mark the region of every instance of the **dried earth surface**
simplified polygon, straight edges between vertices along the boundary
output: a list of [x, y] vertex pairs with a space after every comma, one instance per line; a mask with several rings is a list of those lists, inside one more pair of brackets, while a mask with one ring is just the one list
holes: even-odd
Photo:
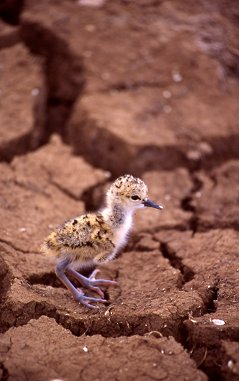
[[[239, 85], [239, 34], [238, 30], [239, 10], [238, 1], [212, 1], [157, 1], [41, 0], [2, 0], [0, 7], [0, 215], [0, 381], [98, 380], [237, 381], [239, 377], [239, 161]], [[54, 274], [54, 258], [43, 256], [38, 249], [45, 236], [57, 225], [69, 218], [102, 205], [104, 192], [115, 177], [128, 172], [143, 178], [148, 185], [151, 198], [164, 205], [164, 211], [146, 210], [137, 213], [132, 234], [127, 246], [117, 259], [101, 267], [101, 277], [118, 280], [119, 287], [104, 290], [107, 303], [96, 310], [88, 310], [74, 301]]]

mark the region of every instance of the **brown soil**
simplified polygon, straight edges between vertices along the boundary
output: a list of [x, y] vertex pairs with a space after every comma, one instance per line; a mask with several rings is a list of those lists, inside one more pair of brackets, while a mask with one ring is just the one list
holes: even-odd
[[[20, 0], [3, 0], [0, 6], [0, 99], [0, 298], [0, 380], [48, 381], [58, 379], [66, 381], [87, 380], [185, 380], [235, 381], [239, 379], [239, 219], [238, 215], [239, 167], [239, 114], [238, 110], [239, 40], [238, 26], [239, 8], [237, 1], [175, 1], [125, 0], [103, 1], [101, 6], [82, 5], [84, 1]], [[151, 197], [166, 207], [160, 215], [156, 210], [141, 211], [135, 217], [135, 225], [127, 247], [116, 260], [102, 267], [102, 276], [119, 281], [119, 287], [105, 290], [106, 305], [96, 311], [88, 310], [73, 301], [54, 273], [54, 258], [47, 258], [39, 253], [39, 247], [45, 236], [58, 224], [87, 210], [94, 210], [101, 205], [106, 188], [117, 175], [130, 172], [142, 177], [149, 187]]]

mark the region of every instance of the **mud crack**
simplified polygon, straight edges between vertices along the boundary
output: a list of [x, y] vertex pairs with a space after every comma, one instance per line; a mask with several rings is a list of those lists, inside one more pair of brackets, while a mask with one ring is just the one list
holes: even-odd
[[[210, 325], [210, 314], [214, 314], [217, 310], [217, 302], [220, 283], [219, 279], [216, 279], [214, 283], [203, 296], [204, 303], [202, 311], [197, 320], [197, 315], [189, 315], [188, 319], [183, 320], [179, 328], [180, 334], [179, 341], [188, 352], [191, 358], [196, 364], [197, 368], [205, 373], [210, 381], [222, 381], [234, 379], [233, 377], [233, 373], [228, 367], [228, 362], [230, 359], [224, 348], [223, 339], [229, 342], [238, 340], [238, 333], [236, 329], [226, 328], [221, 333], [216, 325]], [[202, 320], [205, 316], [207, 320]], [[228, 376], [225, 378], [225, 373]]]
[[103, 205], [105, 200], [105, 189], [107, 184], [110, 179], [110, 178], [106, 180], [99, 183], [98, 184], [88, 188], [82, 193], [81, 198], [85, 205], [85, 209], [88, 211], [96, 211], [99, 209], [99, 205]]
[[42, 284], [40, 285], [50, 286], [56, 288], [62, 288], [63, 286], [62, 284], [56, 276], [54, 272], [52, 271], [53, 272], [38, 274], [33, 274], [28, 277], [27, 280], [31, 285]]
[[82, 61], [80, 57], [76, 57], [65, 41], [52, 31], [37, 23], [23, 19], [20, 30], [21, 36], [26, 45], [32, 53], [43, 57], [44, 61], [44, 70], [46, 90], [46, 111], [45, 122], [40, 140], [42, 144], [47, 142], [50, 136], [54, 132], [59, 132], [64, 138], [66, 124], [71, 113], [73, 105], [75, 101], [83, 90], [84, 84], [84, 73]]
[[193, 270], [188, 266], [184, 264], [182, 258], [179, 257], [165, 242], [160, 242], [160, 250], [163, 256], [169, 260], [171, 266], [180, 271], [182, 276], [180, 287], [181, 288], [182, 288], [184, 284], [190, 281], [194, 278], [195, 274]]
[[[55, 132], [59, 133], [64, 139], [66, 136], [66, 125], [71, 114], [73, 106], [76, 100], [82, 92], [84, 87], [84, 70], [81, 58], [75, 55], [70, 49], [66, 41], [53, 32], [35, 22], [28, 21], [23, 18], [20, 22], [19, 27], [19, 39], [30, 51], [34, 55], [40, 57], [39, 63], [42, 68], [42, 81], [39, 92], [34, 100], [32, 109], [33, 121], [33, 125], [30, 131], [8, 142], [6, 142], [0, 154], [2, 160], [10, 162], [15, 156], [22, 155], [35, 150], [48, 142], [51, 135]], [[16, 17], [9, 11], [13, 18]]]
[[197, 172], [191, 172], [191, 177], [193, 185], [188, 196], [182, 199], [181, 204], [181, 208], [186, 211], [189, 211], [193, 213], [191, 219], [190, 217], [189, 226], [192, 231], [193, 235], [197, 232], [198, 228], [198, 218], [196, 209], [194, 205], [193, 204], [193, 198], [199, 196], [201, 192], [203, 187], [203, 183], [196, 175]]
[[7, 265], [2, 257], [0, 255], [0, 302], [1, 304], [11, 284], [11, 280], [12, 276], [11, 277], [10, 271]]
[[129, 81], [125, 83], [123, 82], [117, 83], [113, 85], [109, 86], [111, 87], [97, 92], [101, 93], [108, 93], [111, 91], [115, 91], [119, 92], [124, 91], [134, 90], [142, 88], [157, 88], [162, 87], [167, 85], [167, 82], [162, 80], [160, 81], [143, 81], [131, 82]]
[[216, 281], [212, 287], [210, 287], [207, 301], [205, 303], [205, 313], [213, 313], [217, 311], [217, 305], [219, 286], [219, 280], [216, 280]]
[[5, 22], [10, 24], [13, 25], [18, 25], [19, 23], [21, 13], [23, 9], [24, 4], [24, 0], [15, 0], [11, 1], [2, 1], [2, 3], [0, 6], [0, 16]]
[[7, 381], [9, 378], [9, 373], [3, 362], [1, 363], [0, 364], [0, 381]]

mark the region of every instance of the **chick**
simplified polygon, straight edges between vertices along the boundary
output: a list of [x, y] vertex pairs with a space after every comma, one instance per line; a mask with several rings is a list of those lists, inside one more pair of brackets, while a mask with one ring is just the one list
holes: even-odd
[[[111, 280], [97, 279], [95, 277], [99, 270], [95, 270], [88, 279], [75, 269], [81, 269], [90, 265], [96, 265], [113, 259], [117, 253], [126, 243], [128, 234], [132, 224], [132, 216], [137, 209], [151, 207], [162, 210], [162, 206], [156, 204], [148, 199], [148, 189], [146, 185], [142, 180], [131, 175], [124, 175], [115, 180], [109, 189], [106, 195], [106, 207], [95, 214], [86, 214], [72, 219], [66, 222], [48, 236], [45, 240], [41, 248], [42, 252], [49, 254], [54, 254], [57, 258], [57, 262], [55, 270], [58, 277], [69, 290], [76, 301], [89, 308], [98, 308], [92, 304], [98, 302], [102, 303], [106, 302], [103, 292], [99, 286], [116, 286], [117, 282]], [[82, 290], [75, 287], [68, 278], [69, 275], [76, 279], [83, 287], [95, 292], [99, 294], [100, 298], [96, 298], [85, 295]]]

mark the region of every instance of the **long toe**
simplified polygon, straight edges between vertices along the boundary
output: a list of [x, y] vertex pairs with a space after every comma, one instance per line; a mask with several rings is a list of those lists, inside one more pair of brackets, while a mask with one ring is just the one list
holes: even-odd
[[89, 288], [91, 288], [93, 286], [106, 286], [104, 287], [111, 286], [118, 286], [118, 282], [110, 280], [98, 279], [97, 280], [95, 276], [101, 271], [99, 269], [95, 269], [92, 273], [88, 279], [89, 281]]
[[95, 269], [91, 274], [88, 279], [91, 280], [96, 280], [95, 276], [100, 273], [100, 270], [99, 269]]
[[90, 285], [95, 286], [106, 286], [104, 287], [113, 286], [118, 286], [118, 282], [110, 280], [100, 279], [95, 279], [97, 280], [92, 280], [90, 281]]
[[[86, 288], [91, 291], [95, 292], [96, 293], [102, 298], [104, 298], [104, 293], [99, 287], [93, 286], [92, 286], [89, 284]], [[81, 293], [82, 291], [82, 290], [78, 288], [76, 289], [79, 290]], [[83, 294], [84, 296], [84, 293]]]
[[79, 299], [79, 301], [80, 303], [88, 308], [93, 309], [98, 309], [99, 307], [99, 306], [90, 304], [90, 302], [96, 303], [100, 302], [98, 303], [103, 303], [107, 302], [107, 300], [98, 298], [86, 297]]
[[83, 295], [81, 291], [76, 295], [75, 294], [74, 299], [83, 305], [89, 308], [95, 309], [93, 308], [98, 308], [100, 307], [90, 304], [90, 302], [93, 303], [104, 303], [108, 301], [102, 298], [98, 298], [90, 297]]
[[96, 293], [102, 298], [104, 298], [104, 293], [100, 288], [95, 286], [91, 286], [89, 285], [88, 289]]

